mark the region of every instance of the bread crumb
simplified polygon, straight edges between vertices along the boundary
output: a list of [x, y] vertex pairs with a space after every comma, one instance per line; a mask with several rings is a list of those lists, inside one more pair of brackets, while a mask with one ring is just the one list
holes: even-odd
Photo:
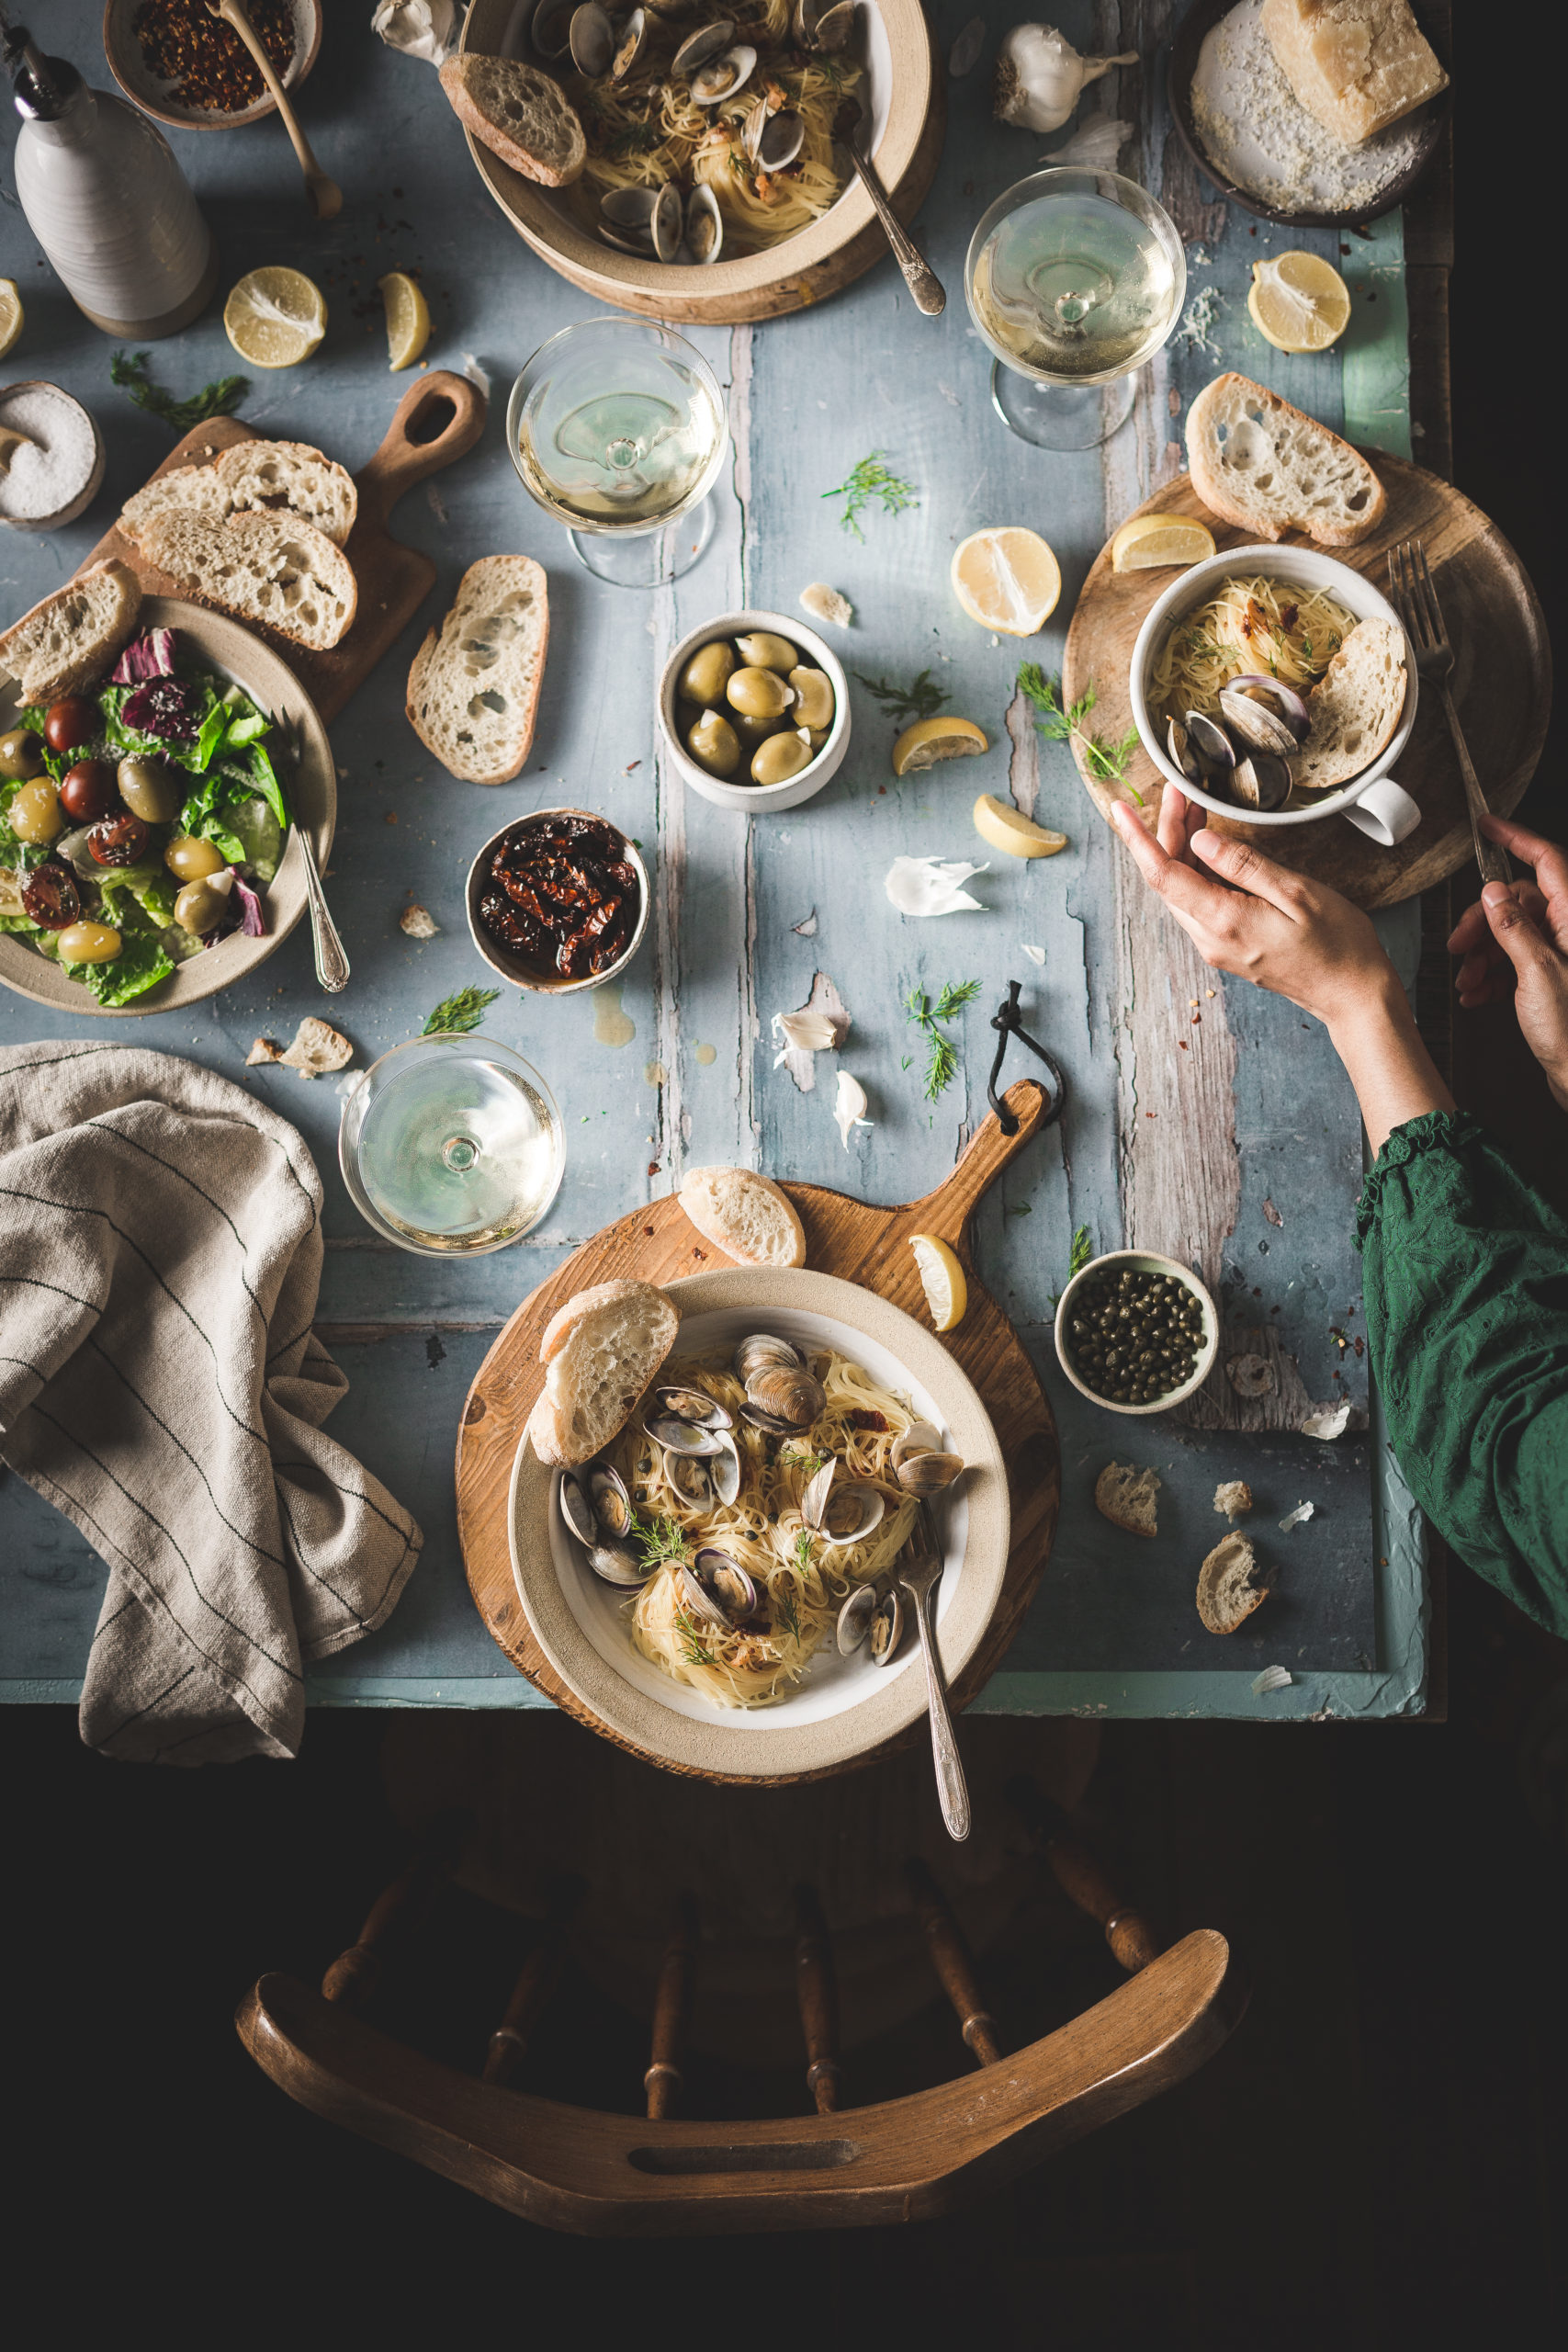
[[246, 1057], [246, 1066], [275, 1064], [284, 1059], [282, 1049], [270, 1038], [258, 1035], [254, 1041], [251, 1048]]
[[291, 1043], [276, 1058], [282, 1063], [298, 1070], [303, 1079], [313, 1079], [344, 1068], [352, 1059], [355, 1049], [347, 1039], [318, 1017], [309, 1016], [302, 1020]]
[[1249, 1485], [1241, 1479], [1220, 1483], [1216, 1487], [1213, 1498], [1213, 1508], [1216, 1512], [1227, 1517], [1233, 1523], [1250, 1513], [1254, 1507], [1254, 1500]]
[[848, 628], [852, 622], [853, 607], [841, 594], [825, 582], [812, 582], [800, 592], [798, 600], [801, 607], [817, 619], [840, 628]]
[[1094, 1502], [1101, 1516], [1122, 1530], [1151, 1538], [1157, 1534], [1156, 1498], [1162, 1482], [1152, 1467], [1139, 1471], [1135, 1466], [1111, 1463], [1099, 1474], [1094, 1491]]
[[423, 906], [414, 903], [402, 910], [399, 916], [400, 928], [407, 936], [423, 941], [437, 934], [439, 927]]

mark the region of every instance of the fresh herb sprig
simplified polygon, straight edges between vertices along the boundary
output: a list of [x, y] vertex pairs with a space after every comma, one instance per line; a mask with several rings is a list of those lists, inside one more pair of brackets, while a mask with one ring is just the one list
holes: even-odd
[[177, 400], [152, 381], [147, 368], [148, 353], [141, 351], [128, 355], [118, 349], [109, 359], [112, 384], [128, 391], [133, 403], [160, 418], [178, 435], [215, 417], [233, 414], [250, 391], [250, 379], [241, 374], [220, 378], [186, 400]]
[[667, 1517], [650, 1521], [637, 1520], [631, 1534], [641, 1551], [644, 1565], [650, 1574], [666, 1563], [684, 1560], [689, 1548], [685, 1532], [677, 1521]]
[[844, 498], [845, 503], [840, 517], [841, 526], [852, 532], [863, 545], [865, 537], [858, 518], [875, 499], [886, 512], [896, 514], [920, 503], [910, 485], [896, 475], [882, 461], [886, 452], [877, 449], [857, 462], [842, 483], [820, 494], [824, 498]]
[[1075, 1278], [1089, 1262], [1094, 1253], [1089, 1228], [1086, 1225], [1077, 1227], [1072, 1237], [1069, 1264], [1069, 1279]]
[[900, 727], [913, 719], [926, 719], [935, 716], [950, 695], [935, 684], [929, 668], [921, 672], [907, 688], [882, 679], [874, 680], [858, 671], [852, 673], [874, 699], [883, 705], [890, 722]]
[[959, 1067], [956, 1049], [939, 1025], [952, 1021], [961, 1009], [979, 995], [981, 984], [977, 979], [960, 983], [945, 983], [933, 1004], [928, 993], [914, 988], [905, 1001], [906, 1018], [920, 1031], [927, 1045], [927, 1064], [922, 1083], [926, 1101], [935, 1102], [953, 1079]]
[[1036, 728], [1047, 740], [1066, 741], [1079, 749], [1091, 777], [1107, 783], [1123, 783], [1140, 807], [1145, 806], [1143, 797], [1127, 780], [1127, 769], [1140, 741], [1135, 727], [1114, 745], [1089, 732], [1086, 723], [1096, 704], [1097, 693], [1091, 681], [1075, 703], [1065, 708], [1060, 699], [1060, 681], [1047, 678], [1037, 662], [1025, 662], [1018, 672], [1017, 685], [1034, 707]]
[[468, 985], [443, 1001], [429, 1014], [421, 1035], [469, 1034], [478, 1027], [485, 1009], [499, 997], [501, 990], [480, 989]]
[[710, 1667], [716, 1664], [716, 1653], [704, 1644], [691, 1617], [682, 1608], [676, 1611], [676, 1623], [684, 1658], [687, 1663], [699, 1666]]

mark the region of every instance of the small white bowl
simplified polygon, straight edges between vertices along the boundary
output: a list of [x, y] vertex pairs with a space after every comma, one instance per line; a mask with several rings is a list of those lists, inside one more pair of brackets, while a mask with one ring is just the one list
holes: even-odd
[[[824, 787], [844, 761], [850, 741], [851, 718], [847, 675], [838, 658], [818, 635], [792, 617], [774, 612], [750, 610], [721, 615], [689, 634], [671, 652], [661, 676], [659, 695], [659, 720], [665, 751], [687, 783], [700, 796], [718, 806], [754, 815], [787, 810], [807, 802]], [[826, 742], [807, 768], [778, 786], [761, 786], [720, 780], [698, 765], [680, 741], [675, 723], [676, 681], [687, 660], [705, 644], [751, 631], [775, 632], [799, 647], [829, 677], [835, 696], [835, 716]]]
[[[466, 884], [466, 908], [471, 938], [480, 956], [503, 980], [535, 992], [562, 995], [597, 988], [621, 977], [636, 956], [648, 925], [651, 895], [649, 874], [636, 845], [613, 820], [593, 812], [570, 807], [534, 810], [510, 820], [487, 841], [471, 864]], [[608, 826], [623, 842], [625, 858], [637, 874], [641, 906], [631, 938], [620, 956], [605, 971], [579, 979], [552, 979], [511, 953], [491, 936], [479, 919], [478, 909], [494, 852], [509, 835], [550, 816], [577, 816]]]
[[1341, 814], [1381, 846], [1392, 846], [1406, 838], [1421, 822], [1421, 808], [1389, 774], [1408, 742], [1416, 713], [1418, 684], [1413, 653], [1405, 641], [1406, 693], [1403, 716], [1388, 745], [1365, 771], [1339, 788], [1312, 796], [1309, 805], [1269, 811], [1244, 811], [1234, 802], [1216, 798], [1184, 778], [1170, 759], [1147, 704], [1147, 684], [1155, 660], [1175, 623], [1214, 594], [1226, 575], [1259, 575], [1330, 594], [1359, 619], [1382, 618], [1401, 627], [1399, 614], [1363, 574], [1318, 549], [1303, 547], [1254, 546], [1229, 549], [1180, 573], [1151, 607], [1139, 632], [1131, 659], [1129, 683], [1132, 714], [1142, 743], [1163, 778], [1174, 783], [1188, 799], [1249, 829], [1300, 826]]
[[[1098, 1256], [1070, 1279], [1058, 1302], [1054, 1334], [1058, 1361], [1070, 1384], [1091, 1403], [1111, 1412], [1134, 1417], [1145, 1417], [1167, 1411], [1191, 1395], [1205, 1381], [1217, 1358], [1220, 1336], [1219, 1314], [1212, 1295], [1190, 1269], [1164, 1256], [1141, 1250], [1119, 1250]], [[1175, 1278], [1200, 1301], [1203, 1314], [1203, 1340], [1196, 1370], [1186, 1382], [1158, 1398], [1144, 1404], [1118, 1403], [1104, 1397], [1087, 1385], [1074, 1369], [1065, 1338], [1074, 1299], [1089, 1279], [1109, 1270], [1125, 1267]]]

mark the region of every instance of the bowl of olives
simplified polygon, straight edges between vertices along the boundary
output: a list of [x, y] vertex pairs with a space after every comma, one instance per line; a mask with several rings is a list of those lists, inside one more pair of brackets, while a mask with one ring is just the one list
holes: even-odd
[[693, 790], [716, 805], [753, 814], [791, 809], [815, 796], [839, 769], [848, 750], [851, 724], [847, 678], [838, 659], [816, 631], [777, 613], [750, 610], [722, 616], [691, 633], [672, 650], [660, 681], [659, 713], [665, 750]]
[[1089, 1401], [1118, 1413], [1146, 1416], [1167, 1410], [1200, 1387], [1218, 1357], [1220, 1320], [1213, 1296], [1188, 1267], [1156, 1253], [1122, 1250], [1095, 1258], [1069, 1281], [1058, 1302], [1054, 1335], [1059, 1362], [1069, 1381]]

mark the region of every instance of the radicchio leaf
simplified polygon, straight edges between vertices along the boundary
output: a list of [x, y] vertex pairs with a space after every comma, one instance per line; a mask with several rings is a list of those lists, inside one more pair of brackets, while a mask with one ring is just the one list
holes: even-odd
[[149, 629], [125, 647], [111, 674], [111, 683], [127, 686], [174, 673], [175, 630], [165, 628]]
[[159, 675], [138, 686], [122, 707], [121, 722], [127, 729], [142, 733], [175, 739], [187, 739], [197, 731], [197, 719], [201, 705], [198, 690], [186, 682], [171, 675]]
[[260, 897], [243, 879], [235, 869], [231, 868], [233, 876], [232, 894], [243, 909], [243, 919], [240, 928], [243, 935], [255, 937], [265, 935], [265, 925]]

